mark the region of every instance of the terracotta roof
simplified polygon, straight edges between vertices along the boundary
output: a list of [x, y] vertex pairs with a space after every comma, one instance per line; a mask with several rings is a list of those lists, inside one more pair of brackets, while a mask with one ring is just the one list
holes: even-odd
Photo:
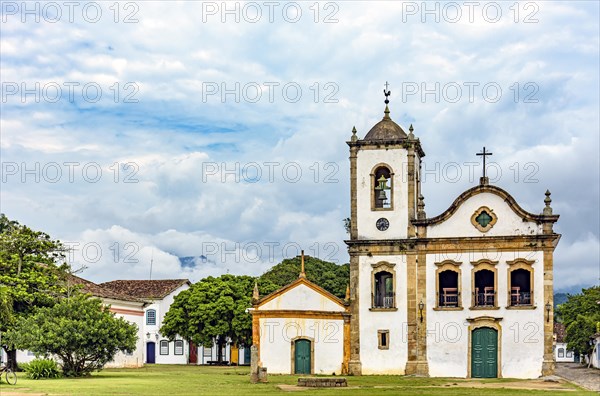
[[554, 323], [554, 333], [556, 336], [556, 342], [559, 343], [563, 343], [565, 338], [566, 332], [566, 328], [564, 324], [562, 323]]
[[143, 299], [162, 299], [179, 287], [185, 284], [191, 285], [191, 282], [187, 279], [166, 279], [164, 280], [118, 280], [102, 283], [100, 285], [101, 287], [109, 289], [115, 292], [124, 294]]
[[82, 291], [90, 294], [96, 297], [113, 299], [125, 301], [144, 302], [142, 299], [104, 287], [88, 280], [79, 277], [71, 274], [67, 275], [67, 281], [72, 284], [82, 286]]

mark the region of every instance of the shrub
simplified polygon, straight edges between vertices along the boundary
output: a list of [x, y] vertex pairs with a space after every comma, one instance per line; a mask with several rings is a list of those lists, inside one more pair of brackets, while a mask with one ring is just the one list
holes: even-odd
[[26, 372], [27, 377], [32, 379], [55, 378], [60, 377], [60, 372], [59, 368], [57, 364], [54, 360], [50, 359], [41, 359], [37, 358], [26, 364], [20, 365], [22, 369]]

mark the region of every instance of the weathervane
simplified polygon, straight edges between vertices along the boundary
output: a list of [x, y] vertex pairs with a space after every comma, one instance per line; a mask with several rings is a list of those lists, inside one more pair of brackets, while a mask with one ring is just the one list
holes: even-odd
[[485, 145], [481, 153], [476, 153], [477, 156], [483, 156], [483, 177], [485, 180], [486, 176], [486, 156], [494, 155], [492, 154], [494, 153], [486, 152], [486, 151]]
[[384, 102], [386, 105], [389, 104], [389, 100], [388, 97], [389, 97], [391, 93], [392, 92], [388, 90], [388, 86], [389, 86], [388, 82], [386, 81], [385, 85], [384, 85], [385, 87], [383, 91], [384, 92], [385, 100]]

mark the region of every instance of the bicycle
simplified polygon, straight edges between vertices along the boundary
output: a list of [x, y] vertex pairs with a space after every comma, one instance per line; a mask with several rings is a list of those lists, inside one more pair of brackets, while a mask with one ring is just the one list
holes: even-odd
[[0, 381], [3, 373], [5, 374], [5, 379], [7, 383], [11, 385], [15, 385], [17, 381], [17, 376], [15, 372], [11, 369], [5, 365], [0, 367]]

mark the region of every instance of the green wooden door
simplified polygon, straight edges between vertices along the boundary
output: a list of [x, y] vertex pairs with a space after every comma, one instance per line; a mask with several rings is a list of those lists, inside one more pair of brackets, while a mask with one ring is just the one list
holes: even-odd
[[472, 333], [471, 369], [471, 376], [474, 378], [493, 378], [497, 377], [498, 342], [497, 331], [494, 329], [486, 327], [482, 327], [474, 330]]
[[295, 374], [311, 374], [311, 349], [310, 340], [301, 339], [296, 341], [295, 342]]

